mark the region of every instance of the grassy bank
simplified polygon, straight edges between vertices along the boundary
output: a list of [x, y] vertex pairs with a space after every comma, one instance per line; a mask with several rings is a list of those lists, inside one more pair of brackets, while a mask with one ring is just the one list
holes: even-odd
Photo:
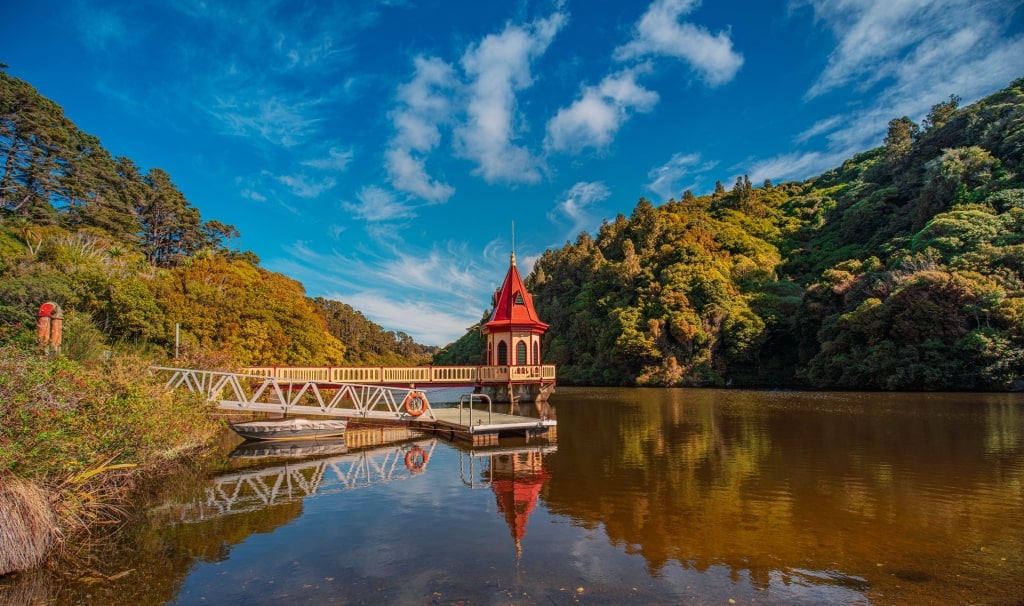
[[150, 378], [147, 370], [151, 362], [136, 356], [115, 356], [103, 361], [77, 362], [64, 357], [43, 355], [24, 347], [10, 344], [0, 346], [0, 574], [35, 566], [64, 545], [93, 533], [98, 527], [116, 523], [122, 516], [121, 508], [140, 480], [158, 475], [175, 462], [201, 452], [223, 426], [211, 413], [211, 406], [192, 393], [167, 393], [159, 382]]

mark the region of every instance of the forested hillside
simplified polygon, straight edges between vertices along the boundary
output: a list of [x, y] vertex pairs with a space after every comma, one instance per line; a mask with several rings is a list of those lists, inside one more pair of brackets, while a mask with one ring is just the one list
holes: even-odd
[[[741, 385], [868, 389], [1008, 389], [1024, 380], [1024, 79], [1020, 78], [1002, 91], [963, 109], [955, 96], [936, 104], [920, 126], [906, 117], [891, 120], [884, 146], [853, 157], [836, 169], [801, 183], [753, 184], [743, 176], [728, 191], [720, 183], [712, 195], [695, 197], [688, 191], [658, 208], [641, 198], [631, 215], [603, 223], [595, 237], [586, 232], [560, 249], [544, 252], [527, 281], [540, 317], [551, 325], [545, 337], [545, 362], [557, 364], [561, 383], [612, 385]], [[479, 336], [469, 334], [436, 359], [455, 363], [479, 350]]]
[[205, 220], [163, 169], [140, 170], [130, 159], [112, 156], [95, 137], [79, 130], [56, 103], [42, 97], [31, 85], [0, 71], [0, 340], [29, 339], [39, 304], [52, 299], [66, 310], [64, 352], [83, 360], [120, 347], [157, 356], [173, 353], [176, 325], [180, 325], [183, 350], [189, 354], [218, 355], [226, 365], [334, 365], [372, 363], [408, 364], [425, 362], [434, 349], [414, 343], [408, 335], [386, 331], [343, 303], [306, 297], [301, 283], [261, 268], [254, 253], [229, 249], [228, 243], [239, 234], [233, 226]]

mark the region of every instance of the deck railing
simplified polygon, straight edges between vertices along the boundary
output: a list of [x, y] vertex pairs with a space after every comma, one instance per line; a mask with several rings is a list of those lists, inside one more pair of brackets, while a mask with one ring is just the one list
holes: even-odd
[[321, 381], [327, 383], [390, 384], [450, 384], [525, 383], [554, 382], [556, 378], [556, 365], [523, 365], [519, 366], [436, 366], [414, 367], [287, 367], [269, 366], [245, 368], [244, 372], [249, 375], [272, 377], [280, 381], [293, 381], [298, 382]]

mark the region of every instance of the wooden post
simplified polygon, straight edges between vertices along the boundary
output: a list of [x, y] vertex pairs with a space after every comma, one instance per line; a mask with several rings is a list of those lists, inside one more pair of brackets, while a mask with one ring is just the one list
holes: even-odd
[[62, 341], [62, 336], [63, 314], [59, 305], [54, 302], [45, 302], [40, 307], [38, 311], [38, 319], [37, 326], [39, 349], [52, 352], [59, 353]]

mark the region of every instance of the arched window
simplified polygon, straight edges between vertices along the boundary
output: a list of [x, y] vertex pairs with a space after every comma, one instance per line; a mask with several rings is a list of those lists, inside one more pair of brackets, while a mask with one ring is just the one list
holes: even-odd
[[498, 365], [507, 365], [508, 361], [508, 349], [507, 345], [504, 341], [500, 341], [498, 345]]
[[517, 365], [527, 365], [527, 347], [525, 341], [519, 341], [517, 344], [516, 349]]
[[537, 365], [541, 364], [540, 351], [539, 346], [539, 342], [535, 341], [533, 344], [533, 364]]

